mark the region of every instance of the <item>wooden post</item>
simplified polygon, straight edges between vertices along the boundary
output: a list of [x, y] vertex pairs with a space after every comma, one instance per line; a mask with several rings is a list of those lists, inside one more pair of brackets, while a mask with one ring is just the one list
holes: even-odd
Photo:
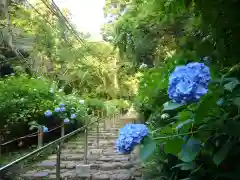
[[105, 112], [101, 111], [101, 116], [103, 120], [104, 126], [104, 131], [106, 131], [106, 118], [104, 117], [104, 113]]
[[65, 126], [63, 121], [61, 129], [61, 136], [62, 138], [65, 134], [65, 129], [64, 125]]
[[43, 127], [41, 126], [39, 126], [38, 131], [38, 148], [42, 147], [43, 145]]
[[100, 115], [100, 111], [96, 112], [99, 114], [97, 114], [98, 118], [97, 116], [98, 119], [97, 124], [97, 149], [99, 149], [99, 127]]
[[3, 137], [0, 133], [0, 158], [2, 153], [2, 147]]
[[87, 164], [88, 160], [87, 156], [88, 150], [88, 130], [86, 126], [84, 133], [85, 137], [84, 142], [84, 164]]
[[61, 165], [60, 167], [61, 161], [61, 144], [60, 142], [57, 146], [57, 150], [56, 148], [57, 152], [56, 163], [56, 180], [60, 180], [60, 173]]

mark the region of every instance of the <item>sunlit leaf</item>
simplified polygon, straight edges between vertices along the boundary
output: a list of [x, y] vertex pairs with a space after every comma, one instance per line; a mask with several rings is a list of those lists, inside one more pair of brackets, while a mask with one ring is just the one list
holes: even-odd
[[167, 111], [170, 110], [174, 110], [184, 105], [172, 102], [167, 102], [163, 104], [163, 110]]
[[229, 91], [232, 92], [236, 86], [240, 84], [240, 81], [239, 83], [238, 79], [235, 79], [230, 82], [224, 85], [224, 88]]
[[184, 163], [178, 164], [172, 167], [172, 170], [174, 168], [178, 168], [178, 167], [182, 170], [190, 170], [195, 168], [195, 163], [194, 165], [191, 161], [190, 163]]

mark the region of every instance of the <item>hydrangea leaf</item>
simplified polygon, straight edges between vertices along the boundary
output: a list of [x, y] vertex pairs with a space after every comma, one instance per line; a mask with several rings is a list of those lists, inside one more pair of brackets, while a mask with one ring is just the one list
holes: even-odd
[[183, 145], [181, 151], [178, 156], [180, 157], [178, 158], [184, 162], [190, 162], [194, 160], [200, 151], [202, 147], [201, 142], [198, 140], [194, 138], [190, 138], [187, 142], [187, 143]]
[[218, 106], [216, 102], [218, 101], [220, 93], [216, 91], [215, 90], [214, 94], [212, 93], [208, 94], [202, 98], [201, 102], [200, 102], [195, 114], [194, 121], [195, 119], [195, 123], [199, 123], [203, 121], [203, 120], [209, 113], [210, 112], [215, 108], [218, 108]]
[[170, 140], [168, 140], [164, 146], [164, 149], [165, 153], [169, 153], [177, 156], [178, 154], [181, 150], [183, 144], [185, 143], [183, 139], [178, 137], [177, 137], [175, 138], [174, 138]]
[[141, 160], [144, 161], [152, 154], [156, 147], [156, 145], [155, 141], [150, 138], [151, 137], [146, 136], [143, 140], [142, 144], [140, 146], [140, 153], [139, 155]]
[[163, 110], [165, 111], [174, 110], [184, 105], [172, 102], [167, 102], [163, 104], [163, 108], [164, 106]]
[[172, 167], [172, 170], [174, 168], [178, 168], [178, 167], [182, 170], [190, 170], [195, 168], [195, 164], [191, 162], [187, 163], [184, 163], [178, 164]]
[[234, 78], [232, 81], [224, 85], [224, 88], [229, 91], [232, 92], [235, 88], [236, 86], [240, 84], [239, 80]]
[[240, 107], [240, 98], [234, 98], [233, 100], [233, 104]]
[[232, 142], [228, 141], [220, 148], [220, 150], [213, 156], [213, 160], [214, 162], [217, 166], [224, 160], [232, 146]]
[[240, 127], [240, 123], [235, 121], [230, 121], [226, 122], [226, 123], [221, 130], [223, 131], [221, 132], [224, 132], [231, 136], [238, 137], [240, 136], [240, 130], [239, 132]]
[[179, 133], [180, 130], [186, 130], [186, 132], [194, 121], [192, 120], [194, 119], [189, 119], [187, 120], [186, 120], [177, 124], [176, 129]]

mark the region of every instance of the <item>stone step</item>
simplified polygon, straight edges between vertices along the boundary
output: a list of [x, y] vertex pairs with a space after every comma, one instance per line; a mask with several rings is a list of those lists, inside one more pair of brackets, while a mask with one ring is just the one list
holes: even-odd
[[[107, 136], [111, 135], [115, 136], [119, 134], [118, 132], [107, 132], [99, 131], [99, 134], [104, 135], [109, 135]], [[87, 135], [97, 135], [97, 131], [91, 131], [87, 133], [89, 134]]]
[[[91, 174], [90, 175], [86, 177], [87, 176], [78, 175], [76, 174], [76, 170], [62, 169], [61, 170], [61, 179], [78, 180], [131, 180], [135, 179], [136, 178], [140, 178], [141, 180], [141, 173], [137, 173], [137, 175], [134, 171], [136, 170], [133, 168], [131, 169], [119, 169], [112, 171], [111, 170], [109, 171], [91, 170]], [[47, 180], [45, 179], [52, 180], [56, 180], [56, 175], [55, 170], [45, 170], [41, 171], [37, 171], [27, 172], [24, 176], [24, 177], [28, 178], [24, 180], [36, 180], [34, 179], [41, 180]], [[133, 177], [134, 174], [134, 178]]]
[[[90, 149], [88, 152], [88, 157], [87, 155], [88, 160], [92, 162], [92, 163], [97, 162], [103, 162], [101, 163], [108, 162], [124, 162], [129, 161], [134, 159], [134, 162], [136, 158], [136, 154], [130, 154], [128, 155], [120, 154], [116, 152], [111, 154], [107, 153], [106, 152], [105, 154], [103, 149]], [[78, 162], [83, 161], [84, 157], [84, 152], [80, 153], [76, 153], [69, 151], [66, 153], [62, 153], [61, 156], [61, 164], [64, 164], [75, 161]], [[47, 160], [41, 162], [36, 166], [45, 167], [52, 167], [56, 165], [56, 154], [53, 155], [49, 156], [48, 156]]]
[[[29, 171], [27, 172], [23, 175], [21, 176], [25, 179], [23, 180], [56, 180], [56, 170], [54, 169], [51, 170], [49, 169], [45, 170], [38, 171], [40, 170]], [[67, 180], [65, 179], [74, 180], [76, 177], [76, 170], [62, 169], [61, 170], [61, 175], [60, 173], [61, 179], [62, 180]], [[75, 179], [76, 180], [78, 179]]]
[[[104, 138], [111, 139], [117, 139], [119, 137], [117, 136], [107, 136]], [[88, 138], [89, 139], [97, 139], [97, 135], [91, 136], [93, 135], [89, 135]]]
[[[131, 155], [119, 154], [116, 150], [115, 143], [119, 133], [119, 129], [124, 126], [124, 123], [120, 121], [116, 121], [115, 126], [110, 123], [113, 121], [107, 121], [106, 124], [106, 130], [104, 127], [104, 123], [100, 122], [99, 135], [99, 148], [102, 148], [97, 150], [97, 131], [96, 127], [94, 127], [88, 131], [88, 156], [87, 156], [89, 167], [90, 172], [87, 177], [82, 174], [77, 173], [78, 171], [78, 167], [85, 166], [84, 163], [84, 134], [79, 135], [76, 139], [65, 142], [62, 146], [61, 151], [61, 161], [60, 165], [61, 169], [61, 179], [68, 180], [79, 180], [83, 179], [88, 180], [131, 180], [133, 175], [132, 171], [136, 173], [134, 169], [135, 167], [139, 166], [139, 162], [137, 160], [137, 155], [135, 151]], [[22, 175], [25, 180], [56, 180], [56, 153], [47, 157], [47, 159], [34, 165], [33, 166], [34, 171], [29, 171]], [[141, 176], [134, 175], [134, 177], [139, 177]]]
[[[90, 172], [92, 170], [107, 171], [111, 171], [119, 169], [129, 169], [134, 167], [137, 163], [129, 162], [130, 161], [120, 162], [108, 162], [96, 161], [92, 163], [90, 160], [89, 164], [90, 168]], [[76, 171], [79, 171], [79, 166], [84, 165], [83, 161], [82, 163], [79, 163], [76, 168]]]
[[[99, 141], [101, 142], [99, 142], [99, 147], [104, 148], [110, 148], [115, 147], [115, 141], [109, 141], [111, 140], [104, 142]], [[67, 144], [66, 144], [62, 147], [64, 147], [64, 149], [84, 149], [84, 145]], [[93, 149], [97, 147], [97, 141], [94, 142], [90, 143], [92, 144], [88, 144], [88, 149]]]
[[[105, 170], [124, 169], [128, 169], [133, 167], [139, 162], [130, 162], [131, 160], [130, 156], [129, 158], [118, 157], [120, 158], [118, 158], [114, 157], [114, 159], [109, 157], [99, 157], [97, 156], [95, 157], [92, 156], [88, 158], [88, 164], [90, 164], [90, 169], [101, 170]], [[61, 169], [75, 169], [77, 165], [82, 164], [84, 164], [83, 157], [75, 155], [73, 155], [73, 157], [69, 159], [68, 160], [67, 158], [71, 157], [69, 156], [65, 159], [61, 159], [61, 163], [60, 165]], [[56, 160], [46, 160], [36, 165], [37, 168], [35, 169], [45, 169], [43, 170], [49, 169], [51, 170], [56, 169]]]
[[[91, 174], [87, 176], [85, 175], [86, 176], [76, 173], [78, 175], [75, 175], [79, 178], [87, 180], [134, 180], [135, 178], [135, 177], [133, 178], [134, 173], [135, 169], [133, 168], [129, 169], [124, 169], [106, 170], [107, 171], [100, 170], [96, 171], [98, 172], [91, 171]], [[142, 175], [138, 173], [138, 176], [140, 176]]]

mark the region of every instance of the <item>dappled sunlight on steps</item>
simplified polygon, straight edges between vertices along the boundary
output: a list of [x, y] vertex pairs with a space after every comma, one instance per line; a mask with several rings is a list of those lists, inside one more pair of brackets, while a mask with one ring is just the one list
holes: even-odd
[[[137, 159], [136, 151], [129, 155], [125, 155], [117, 153], [115, 147], [115, 140], [117, 137], [119, 128], [123, 126], [119, 119], [115, 124], [115, 127], [109, 127], [104, 130], [104, 125], [100, 123], [99, 144], [100, 149], [97, 149], [97, 134], [95, 128], [89, 131], [88, 140], [88, 163], [90, 166], [90, 174], [86, 175], [82, 175], [78, 173], [77, 166], [82, 164], [84, 166], [84, 144], [83, 137], [72, 139], [62, 145], [61, 156], [61, 179], [82, 180], [128, 180], [141, 179], [140, 163]], [[31, 180], [52, 180], [56, 179], [56, 155], [51, 155], [45, 160], [34, 165], [33, 166], [33, 170], [25, 172], [21, 175], [22, 179]]]

